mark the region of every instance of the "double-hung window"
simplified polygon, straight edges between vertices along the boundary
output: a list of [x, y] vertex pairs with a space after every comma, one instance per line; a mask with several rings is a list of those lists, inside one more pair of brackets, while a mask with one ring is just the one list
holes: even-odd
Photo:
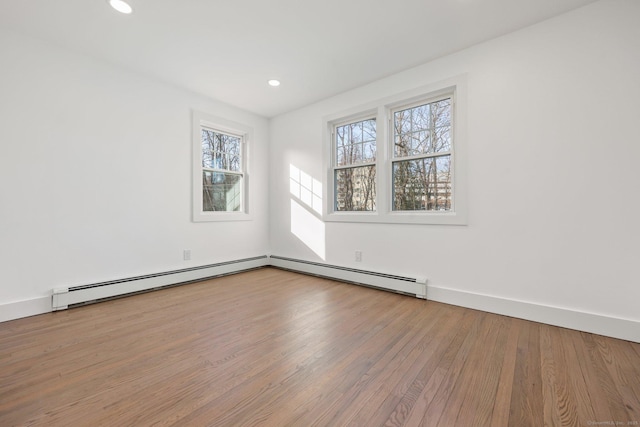
[[450, 211], [452, 206], [451, 164], [452, 158], [452, 134], [451, 129], [452, 99], [450, 95], [438, 100], [393, 110], [393, 121], [392, 206], [393, 211]]
[[193, 151], [194, 155], [193, 172], [193, 221], [212, 221], [249, 219], [247, 208], [247, 142], [251, 133], [251, 129], [242, 125], [196, 112], [194, 112], [193, 131]]
[[344, 114], [325, 117], [329, 143], [325, 163], [328, 169], [325, 199], [329, 201], [325, 206], [324, 219], [328, 221], [437, 224], [466, 224], [465, 135], [466, 107], [464, 103], [466, 96], [466, 79], [462, 76], [450, 80], [388, 98], [351, 110]]
[[204, 212], [220, 211], [225, 212], [238, 212], [242, 210], [243, 200], [243, 182], [242, 151], [243, 137], [203, 126], [201, 130], [202, 144], [202, 208]]
[[333, 171], [335, 195], [334, 202], [335, 211], [374, 211], [376, 207], [376, 122], [375, 118], [371, 118], [337, 125], [333, 128], [334, 154], [335, 154]]

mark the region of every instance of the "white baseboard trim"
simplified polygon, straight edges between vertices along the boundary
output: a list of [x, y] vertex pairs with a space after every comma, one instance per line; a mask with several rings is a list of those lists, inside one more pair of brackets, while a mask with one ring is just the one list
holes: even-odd
[[32, 316], [52, 312], [51, 303], [51, 297], [46, 297], [42, 297], [26, 300], [8, 303], [0, 304], [0, 322], [3, 322], [20, 318]]
[[427, 299], [435, 301], [497, 314], [508, 316], [571, 329], [640, 343], [640, 321], [619, 318], [558, 307], [556, 307], [462, 291], [442, 287], [428, 286], [427, 291]]
[[[597, 314], [509, 299], [474, 293], [430, 285], [426, 285], [426, 299], [444, 303], [541, 323], [557, 326], [640, 343], [640, 322], [636, 321]], [[361, 283], [389, 289], [389, 285], [383, 282], [379, 283], [370, 283], [371, 278], [362, 275], [350, 276], [348, 271], [344, 272], [333, 268], [326, 268], [321, 264], [271, 256], [271, 265], [306, 274], [318, 275], [342, 281]], [[414, 283], [408, 283], [405, 289], [399, 290], [405, 293], [415, 294]], [[425, 284], [427, 279], [420, 279]]]

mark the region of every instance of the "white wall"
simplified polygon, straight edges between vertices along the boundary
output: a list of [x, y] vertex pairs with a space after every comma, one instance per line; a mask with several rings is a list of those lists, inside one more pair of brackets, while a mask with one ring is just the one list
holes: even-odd
[[[0, 34], [0, 261], [0, 312], [0, 320], [49, 309], [51, 288], [85, 284], [177, 269], [264, 254], [268, 252], [268, 164], [254, 161], [251, 200], [255, 220], [230, 223], [191, 223], [191, 108], [255, 127], [253, 155], [256, 160], [268, 157], [268, 120], [137, 75], [119, 68], [41, 41], [3, 30]], [[192, 261], [182, 261], [182, 249], [192, 249]]]
[[[268, 253], [429, 279], [429, 296], [490, 310], [506, 300], [513, 311], [533, 307], [559, 308], [563, 312], [597, 315], [588, 319], [626, 319], [638, 325], [640, 292], [633, 264], [640, 258], [638, 200], [640, 146], [635, 126], [640, 115], [640, 3], [633, 0], [604, 0], [560, 17], [390, 77], [269, 121], [59, 47], [0, 29], [0, 320], [49, 310], [51, 289], [183, 268]], [[291, 196], [290, 167], [299, 168], [307, 181], [322, 180], [322, 117], [463, 73], [468, 75], [468, 136], [469, 222], [467, 226], [440, 226], [322, 223], [316, 212]], [[255, 127], [254, 159], [269, 159], [271, 163], [255, 161], [252, 179], [253, 222], [191, 223], [190, 112], [192, 108]], [[192, 249], [193, 261], [182, 261], [182, 249]], [[354, 263], [354, 250], [363, 251], [363, 262]]]
[[[640, 141], [637, 128], [640, 115], [640, 2], [632, 0], [604, 1], [395, 75], [271, 120], [271, 246], [272, 254], [411, 276], [427, 276], [431, 292], [468, 295], [480, 294], [544, 307], [634, 321], [640, 320], [637, 262], [640, 258], [640, 198]], [[322, 181], [322, 117], [463, 73], [468, 74], [468, 149], [469, 217], [468, 226], [445, 226], [323, 223], [308, 209], [292, 218], [289, 169], [292, 164], [314, 179]], [[313, 230], [300, 237], [292, 232], [300, 221], [312, 224]], [[362, 263], [353, 262], [356, 249], [363, 251]]]

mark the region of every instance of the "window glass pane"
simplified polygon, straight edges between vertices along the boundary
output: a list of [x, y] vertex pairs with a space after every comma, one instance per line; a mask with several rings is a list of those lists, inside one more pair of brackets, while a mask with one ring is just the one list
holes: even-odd
[[431, 111], [432, 119], [435, 127], [450, 126], [451, 124], [451, 99], [445, 99], [432, 104], [430, 105], [432, 106]]
[[375, 146], [376, 136], [376, 121], [373, 119], [369, 120], [362, 121], [363, 129], [363, 142], [373, 142]]
[[234, 138], [234, 143], [229, 145], [229, 153], [233, 156], [240, 156], [241, 140], [241, 138], [235, 137]]
[[229, 170], [234, 171], [241, 171], [240, 156], [236, 154], [229, 157]]
[[347, 164], [346, 161], [346, 151], [348, 150], [345, 150], [344, 146], [338, 146], [336, 152], [336, 165], [339, 166], [343, 166]]
[[409, 156], [413, 151], [411, 145], [411, 141], [410, 134], [396, 134], [394, 140], [394, 157], [402, 157]]
[[427, 130], [421, 130], [411, 134], [411, 140], [412, 142], [411, 147], [411, 151], [408, 155], [417, 155], [429, 152], [431, 148], [431, 133]]
[[202, 136], [201, 140], [202, 150], [202, 167], [213, 167], [211, 166], [214, 162], [213, 157], [214, 137], [215, 133], [202, 129]]
[[412, 120], [413, 132], [423, 130], [429, 129], [431, 124], [430, 118], [431, 104], [425, 104], [411, 109], [411, 116]]
[[334, 180], [336, 197], [335, 206], [336, 211], [375, 211], [376, 189], [376, 171], [375, 166], [364, 166], [359, 167], [335, 170]]
[[356, 143], [361, 142], [363, 141], [362, 122], [358, 122], [349, 125], [351, 133], [351, 143]]
[[421, 105], [394, 113], [394, 157], [398, 158], [440, 152], [447, 152], [451, 150], [451, 99], [448, 98], [437, 102]]
[[435, 152], [446, 152], [451, 151], [451, 131], [450, 127], [441, 127], [439, 128], [435, 128], [433, 134], [433, 148]]
[[373, 142], [368, 142], [363, 145], [364, 149], [364, 158], [367, 159], [375, 160], [376, 150], [376, 146], [375, 141]]
[[451, 159], [450, 155], [436, 157], [395, 162], [393, 164], [393, 210], [405, 211], [410, 210], [447, 211], [451, 210], [451, 173], [450, 169]]
[[335, 156], [336, 166], [345, 166], [355, 164], [372, 162], [376, 160], [376, 123], [375, 119], [371, 119], [335, 127], [336, 143], [336, 151]]
[[346, 144], [348, 140], [348, 128], [345, 126], [341, 126], [336, 128], [336, 147], [340, 147]]
[[411, 132], [411, 110], [404, 110], [394, 113], [394, 120], [395, 134], [398, 135], [406, 134]]
[[210, 129], [202, 128], [202, 166], [208, 168], [227, 170], [241, 172], [241, 138], [236, 136], [229, 135], [214, 131]]
[[242, 190], [242, 175], [221, 173], [208, 171], [203, 171], [203, 211], [219, 211], [236, 212], [241, 210]]

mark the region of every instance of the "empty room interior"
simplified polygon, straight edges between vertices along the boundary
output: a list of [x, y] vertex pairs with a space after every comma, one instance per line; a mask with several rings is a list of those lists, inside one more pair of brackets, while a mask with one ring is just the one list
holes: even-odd
[[543, 426], [640, 425], [640, 166], [640, 2], [636, 0], [412, 0], [295, 1], [35, 0], [0, 3], [0, 426]]

